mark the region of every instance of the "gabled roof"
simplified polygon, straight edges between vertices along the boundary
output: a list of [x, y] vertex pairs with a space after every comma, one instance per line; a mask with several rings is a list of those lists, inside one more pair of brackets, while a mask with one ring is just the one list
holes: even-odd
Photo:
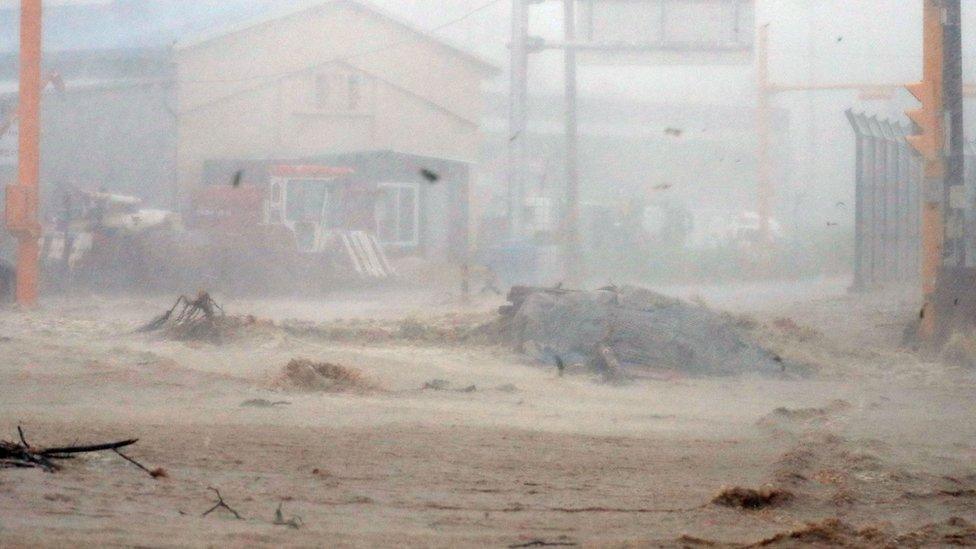
[[376, 5], [368, 0], [294, 0], [287, 2], [281, 2], [277, 9], [269, 10], [254, 18], [215, 28], [201, 34], [178, 41], [175, 49], [190, 49], [231, 34], [239, 33], [273, 21], [289, 17], [299, 16], [313, 10], [332, 5], [344, 5], [372, 15], [393, 23], [423, 39], [437, 45], [491, 73], [498, 72], [499, 67], [488, 59], [418, 27], [398, 16]]

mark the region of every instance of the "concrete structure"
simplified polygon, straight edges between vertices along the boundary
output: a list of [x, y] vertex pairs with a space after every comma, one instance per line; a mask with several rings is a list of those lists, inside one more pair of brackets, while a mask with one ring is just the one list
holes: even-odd
[[177, 44], [175, 51], [178, 92], [179, 180], [183, 197], [201, 182], [205, 162], [224, 159], [296, 158], [367, 150], [387, 150], [446, 159], [476, 162], [481, 150], [481, 89], [483, 80], [497, 70], [488, 62], [433, 37], [360, 0], [333, 0], [274, 13]]

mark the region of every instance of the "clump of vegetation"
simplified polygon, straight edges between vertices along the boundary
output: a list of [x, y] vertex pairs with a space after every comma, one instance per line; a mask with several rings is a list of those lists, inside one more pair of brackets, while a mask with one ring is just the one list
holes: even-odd
[[379, 390], [379, 386], [358, 370], [336, 364], [325, 362], [315, 362], [308, 359], [299, 358], [290, 360], [272, 384], [278, 388], [309, 392], [356, 393], [367, 393]]

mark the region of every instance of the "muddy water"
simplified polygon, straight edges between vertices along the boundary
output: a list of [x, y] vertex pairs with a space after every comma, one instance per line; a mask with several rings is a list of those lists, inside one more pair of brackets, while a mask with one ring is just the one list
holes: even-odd
[[[772, 330], [764, 335], [775, 345], [821, 365], [821, 374], [809, 379], [761, 378], [648, 380], [624, 386], [607, 386], [584, 374], [558, 377], [552, 365], [532, 363], [504, 348], [400, 341], [332, 341], [266, 329], [220, 346], [167, 341], [131, 330], [169, 305], [168, 298], [57, 300], [29, 314], [0, 312], [0, 433], [12, 435], [21, 423], [36, 445], [133, 435], [142, 439], [130, 453], [149, 465], [165, 467], [170, 478], [154, 480], [112, 455], [85, 456], [53, 476], [34, 471], [0, 470], [0, 542], [6, 545], [112, 544], [245, 545], [510, 545], [535, 541], [605, 545], [633, 542], [670, 545], [683, 534], [726, 542], [750, 542], [832, 516], [859, 526], [879, 524], [897, 534], [956, 516], [973, 518], [976, 508], [972, 464], [976, 455], [976, 382], [972, 373], [944, 367], [891, 347], [898, 321], [911, 311], [913, 303], [849, 297], [832, 281], [818, 281], [810, 292], [785, 293], [771, 288], [681, 289], [714, 305], [731, 304], [763, 326], [785, 316], [819, 334], [810, 341]], [[272, 318], [323, 321], [354, 317], [439, 319], [449, 313], [492, 309], [496, 302], [461, 306], [438, 294], [383, 294], [366, 297], [346, 296], [319, 302], [226, 300], [227, 310]], [[281, 392], [272, 381], [295, 356], [341, 364], [375, 380], [381, 389], [366, 394]], [[788, 504], [754, 512], [707, 504], [723, 486], [782, 484], [798, 496]], [[226, 515], [199, 517], [214, 501], [206, 486], [214, 484], [247, 521]], [[274, 510], [281, 501], [285, 512], [303, 518], [301, 529], [271, 525]], [[779, 407], [828, 411], [769, 421]], [[275, 407], [240, 406], [253, 399], [289, 402]], [[431, 380], [443, 380], [449, 390], [421, 389]], [[835, 400], [846, 406], [823, 408]]]

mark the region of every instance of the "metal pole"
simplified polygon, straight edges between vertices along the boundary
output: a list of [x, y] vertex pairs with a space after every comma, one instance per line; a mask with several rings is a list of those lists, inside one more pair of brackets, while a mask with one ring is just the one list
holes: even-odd
[[772, 193], [770, 157], [771, 127], [771, 108], [769, 79], [768, 24], [760, 27], [759, 32], [757, 60], [758, 64], [757, 71], [758, 96], [757, 115], [758, 149], [758, 213], [760, 225], [760, 234], [764, 243], [771, 242], [770, 225]]
[[528, 13], [527, 0], [512, 0], [512, 26], [510, 75], [508, 168], [508, 200], [509, 236], [516, 239], [523, 237], [523, 210], [527, 116], [528, 82]]
[[878, 147], [878, 140], [874, 130], [874, 125], [870, 119], [865, 116], [864, 121], [868, 133], [869, 153], [870, 160], [866, 164], [870, 178], [870, 187], [865, 202], [870, 206], [870, 216], [866, 221], [869, 237], [868, 241], [869, 267], [869, 283], [872, 288], [876, 288], [878, 283], [878, 261], [877, 244], [879, 239], [877, 219], [878, 213], [877, 200], [879, 179], [877, 169]]
[[[579, 245], [579, 197], [578, 150], [577, 93], [577, 56], [575, 48], [566, 48], [564, 57], [566, 113], [565, 118], [565, 200], [564, 271], [567, 283], [573, 286], [580, 286], [583, 282], [583, 268]], [[575, 43], [575, 0], [564, 0], [564, 28], [566, 43]]]
[[946, 169], [943, 202], [945, 206], [945, 236], [944, 261], [947, 266], [958, 267], [966, 267], [965, 230], [964, 214], [965, 208], [965, 147], [963, 123], [963, 97], [961, 9], [960, 0], [943, 0], [944, 17], [943, 32], [943, 106], [945, 110], [946, 135], [947, 139], [945, 154]]
[[892, 268], [890, 250], [891, 236], [889, 232], [888, 215], [888, 196], [891, 184], [891, 174], [889, 170], [890, 166], [888, 162], [888, 140], [883, 121], [875, 119], [878, 138], [878, 159], [876, 169], [881, 181], [881, 194], [878, 198], [877, 206], [880, 214], [878, 229], [878, 257], [880, 257], [881, 271], [881, 285], [887, 284], [891, 279]]
[[861, 291], [865, 290], [864, 273], [864, 217], [863, 212], [865, 207], [864, 200], [864, 143], [865, 139], [859, 120], [860, 115], [855, 115], [852, 110], [848, 109], [846, 114], [855, 134], [856, 153], [855, 170], [855, 222], [854, 253], [854, 278], [851, 291]]
[[902, 183], [901, 160], [901, 152], [898, 145], [899, 129], [896, 123], [889, 120], [887, 125], [889, 136], [889, 158], [891, 162], [892, 180], [891, 190], [892, 252], [892, 257], [893, 270], [891, 276], [891, 281], [898, 281], [904, 272], [902, 261], [901, 246], [901, 227], [903, 223], [904, 211], [901, 206], [901, 187]]
[[[42, 0], [22, 0], [20, 27], [21, 36], [19, 97], [19, 139], [18, 198], [13, 205], [9, 202], [12, 197], [8, 193], [8, 223], [19, 240], [16, 273], [16, 300], [21, 307], [33, 307], [37, 300], [40, 226], [38, 220], [38, 198], [41, 74], [41, 32]], [[10, 207], [16, 207], [19, 211], [13, 212]]]

